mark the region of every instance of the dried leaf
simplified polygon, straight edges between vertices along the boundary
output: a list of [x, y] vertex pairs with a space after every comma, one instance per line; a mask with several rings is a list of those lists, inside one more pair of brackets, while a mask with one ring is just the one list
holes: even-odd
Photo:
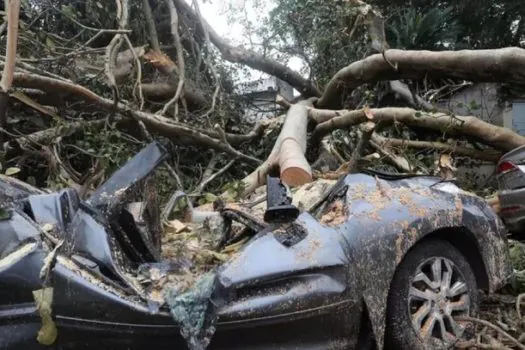
[[175, 233], [179, 233], [189, 228], [188, 227], [188, 226], [178, 220], [173, 220], [168, 223]]
[[36, 110], [57, 120], [58, 120], [62, 119], [52, 110], [42, 105], [29, 97], [25, 94], [19, 91], [15, 91], [9, 94], [11, 95], [9, 96], [13, 97], [19, 101]]
[[20, 172], [21, 170], [19, 168], [15, 167], [9, 167], [11, 168], [7, 168], [5, 172], [5, 175], [10, 176], [14, 175]]
[[374, 118], [374, 117], [373, 113], [372, 113], [370, 108], [367, 106], [366, 105], [363, 109], [363, 111], [365, 115], [369, 120], [373, 120]]
[[56, 325], [52, 318], [52, 307], [51, 307], [53, 300], [53, 288], [46, 288], [34, 291], [33, 292], [33, 297], [35, 301], [42, 322], [42, 326], [37, 335], [37, 340], [40, 344], [48, 346], [52, 345], [55, 341], [58, 334], [57, 330]]

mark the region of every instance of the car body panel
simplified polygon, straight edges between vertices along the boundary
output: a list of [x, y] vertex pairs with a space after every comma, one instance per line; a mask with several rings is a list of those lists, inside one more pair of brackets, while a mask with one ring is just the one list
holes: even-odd
[[[217, 329], [209, 345], [211, 349], [315, 349], [324, 348], [344, 349], [355, 347], [364, 313], [370, 321], [378, 348], [382, 348], [389, 287], [397, 267], [407, 252], [422, 239], [441, 230], [457, 230], [473, 236], [488, 278], [487, 289], [493, 291], [504, 284], [510, 273], [505, 228], [497, 216], [483, 200], [435, 177], [388, 177], [371, 174], [352, 174], [344, 177], [333, 187], [325, 208], [338, 201], [342, 202], [342, 211], [327, 221], [323, 210], [320, 214], [304, 212], [292, 223], [279, 225], [257, 234], [229, 261], [216, 270], [218, 293], [210, 300], [218, 307], [210, 309]], [[142, 290], [130, 276], [139, 263], [126, 249], [137, 248], [138, 241], [124, 241], [111, 225], [110, 217], [118, 217], [123, 202], [149, 171], [143, 171], [137, 177], [129, 176], [130, 168], [116, 176], [133, 184], [113, 182], [90, 201], [80, 201], [68, 190], [50, 194], [32, 190], [17, 192], [19, 200], [7, 206], [10, 217], [0, 221], [0, 296], [0, 334], [13, 334], [6, 338], [0, 337], [0, 348], [37, 348], [34, 332], [39, 321], [31, 292], [50, 284], [54, 290], [53, 312], [58, 328], [57, 346], [61, 348], [88, 348], [99, 345], [114, 348], [145, 348], [154, 344], [159, 348], [187, 348], [180, 328], [167, 308], [153, 312]], [[58, 251], [46, 283], [39, 278], [46, 258], [52, 253], [47, 240], [46, 224], [52, 224], [55, 236], [65, 238], [64, 248]], [[161, 148], [151, 145], [127, 164], [153, 169], [159, 164], [164, 154]], [[291, 243], [283, 243], [282, 235], [293, 235], [298, 232], [307, 233]]]
[[[427, 235], [445, 228], [464, 229], [474, 235], [483, 259], [483, 263], [489, 277], [489, 290], [494, 291], [503, 285], [511, 273], [506, 246], [505, 228], [498, 217], [481, 198], [462, 191], [451, 183], [438, 184], [439, 179], [432, 177], [417, 177], [388, 181], [365, 174], [346, 175], [342, 184], [347, 187], [345, 194], [349, 210], [348, 217], [342, 224], [330, 227], [321, 224], [308, 213], [302, 213], [297, 220], [298, 224], [306, 228], [308, 236], [297, 244], [288, 248], [282, 245], [269, 233], [247, 244], [236, 259], [226, 264], [221, 272], [221, 278], [228, 281], [238, 290], [246, 286], [255, 285], [263, 291], [263, 296], [256, 296], [242, 302], [244, 309], [237, 305], [228, 309], [248, 317], [255, 317], [266, 312], [271, 313], [277, 309], [288, 312], [299, 307], [300, 302], [291, 295], [286, 300], [286, 294], [275, 298], [276, 304], [267, 304], [267, 311], [249, 307], [267, 298], [265, 284], [275, 284], [276, 295], [278, 282], [313, 273], [323, 274], [316, 280], [325, 282], [319, 284], [309, 301], [308, 307], [319, 307], [334, 300], [348, 300], [358, 305], [362, 300], [367, 307], [380, 349], [384, 331], [388, 291], [396, 268], [410, 248]], [[228, 314], [229, 319], [236, 316]]]
[[509, 162], [514, 165], [514, 169], [508, 171], [497, 173], [496, 177], [499, 189], [498, 197], [501, 210], [500, 215], [502, 219], [511, 233], [516, 236], [523, 236], [525, 233], [525, 146], [521, 146], [503, 155], [498, 162], [498, 166], [505, 162]]

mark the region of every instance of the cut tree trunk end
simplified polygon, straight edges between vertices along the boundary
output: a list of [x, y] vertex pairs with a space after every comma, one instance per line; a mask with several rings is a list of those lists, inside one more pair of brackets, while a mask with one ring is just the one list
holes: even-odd
[[[293, 187], [302, 185], [313, 180], [312, 170], [305, 156], [307, 143], [308, 107], [312, 106], [312, 99], [307, 99], [291, 106], [286, 114], [286, 118], [280, 133], [267, 160], [254, 171], [243, 179], [244, 189], [241, 195], [244, 198], [266, 183], [266, 176], [270, 169], [278, 168], [281, 180], [286, 184]], [[227, 198], [226, 192], [220, 196]]]

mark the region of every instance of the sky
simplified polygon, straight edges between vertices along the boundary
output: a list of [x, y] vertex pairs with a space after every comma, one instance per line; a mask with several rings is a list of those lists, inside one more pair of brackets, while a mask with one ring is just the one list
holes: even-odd
[[[249, 49], [250, 44], [249, 40], [243, 35], [244, 29], [242, 25], [238, 23], [229, 23], [227, 14], [228, 4], [230, 4], [241, 11], [244, 7], [247, 16], [252, 22], [257, 23], [261, 21], [256, 14], [266, 15], [271, 9], [271, 4], [274, 0], [259, 0], [259, 5], [257, 10], [250, 7], [254, 0], [198, 0], [202, 15], [205, 19], [221, 36], [232, 44], [238, 45], [241, 44]], [[298, 72], [304, 64], [300, 58], [291, 58], [287, 65], [292, 69]], [[250, 69], [251, 77], [241, 78], [245, 81], [254, 80], [264, 76], [261, 72]]]

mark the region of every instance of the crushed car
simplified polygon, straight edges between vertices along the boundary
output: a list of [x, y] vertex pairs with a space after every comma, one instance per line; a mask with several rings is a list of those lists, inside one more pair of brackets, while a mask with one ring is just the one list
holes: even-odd
[[[295, 204], [288, 188], [276, 177], [267, 177], [265, 202], [261, 204], [216, 202], [206, 211], [193, 210], [185, 193], [174, 193], [170, 206], [183, 214], [168, 227], [155, 192], [155, 173], [168, 155], [163, 145], [155, 142], [148, 145], [83, 201], [74, 189], [46, 192], [10, 177], [0, 177], [0, 349], [83, 348], [138, 349], [142, 348], [171, 349], [414, 349], [447, 347], [470, 330], [455, 317], [476, 314], [479, 289], [490, 293], [505, 285], [512, 273], [508, 255], [506, 226], [482, 198], [462, 190], [453, 183], [436, 177], [397, 175], [369, 171], [347, 175], [332, 183], [325, 183], [315, 203], [305, 208]], [[306, 184], [300, 190], [313, 193], [312, 184]]]

